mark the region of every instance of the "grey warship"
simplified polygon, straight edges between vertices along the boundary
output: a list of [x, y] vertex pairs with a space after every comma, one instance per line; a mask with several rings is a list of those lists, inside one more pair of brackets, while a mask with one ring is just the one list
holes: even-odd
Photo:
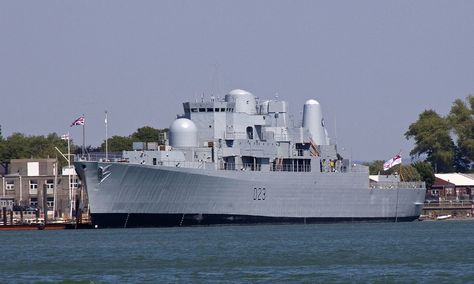
[[421, 182], [401, 182], [398, 176], [369, 182], [368, 167], [354, 163], [349, 159], [338, 154], [337, 146], [330, 142], [324, 123], [321, 105], [312, 98], [304, 103], [302, 122], [297, 125], [290, 122], [286, 101], [277, 100], [260, 100], [248, 91], [237, 89], [220, 98], [183, 103], [184, 113], [170, 124], [168, 145], [124, 151], [120, 159], [78, 160], [74, 165], [87, 193], [92, 224], [98, 228], [119, 227], [177, 226], [224, 224], [352, 222], [375, 221], [411, 221], [419, 218], [425, 198], [425, 185]]

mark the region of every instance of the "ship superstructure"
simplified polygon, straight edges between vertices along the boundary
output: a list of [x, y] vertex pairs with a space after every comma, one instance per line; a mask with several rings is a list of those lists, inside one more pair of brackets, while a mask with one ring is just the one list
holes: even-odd
[[258, 100], [249, 92], [238, 89], [230, 92], [222, 99], [215, 98], [205, 101], [183, 103], [184, 113], [171, 123], [169, 130], [169, 144], [151, 149], [137, 148], [133, 151], [124, 151], [122, 159], [115, 161], [80, 161], [75, 164], [79, 175], [86, 185], [92, 221], [100, 227], [173, 226], [234, 223], [350, 221], [391, 220], [412, 220], [419, 217], [424, 199], [425, 188], [423, 183], [410, 183], [395, 181], [369, 184], [368, 167], [354, 164], [348, 159], [337, 154], [337, 146], [331, 143], [325, 126], [321, 106], [316, 100], [310, 99], [303, 105], [302, 125], [295, 125], [289, 118], [286, 102], [277, 100]]

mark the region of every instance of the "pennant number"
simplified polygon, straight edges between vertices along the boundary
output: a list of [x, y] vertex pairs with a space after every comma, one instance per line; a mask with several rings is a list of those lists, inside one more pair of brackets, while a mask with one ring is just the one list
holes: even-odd
[[256, 186], [253, 190], [253, 200], [259, 201], [261, 200], [265, 200], [266, 198], [266, 188], [256, 188]]

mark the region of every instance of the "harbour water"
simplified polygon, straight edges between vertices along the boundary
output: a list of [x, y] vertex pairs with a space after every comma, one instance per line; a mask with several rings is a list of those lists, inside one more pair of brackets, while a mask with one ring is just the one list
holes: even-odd
[[18, 231], [0, 232], [1, 245], [0, 282], [9, 283], [51, 282], [76, 283], [170, 282], [259, 283], [275, 282], [296, 283], [444, 283], [474, 283], [474, 221], [443, 221], [437, 222], [298, 225], [231, 226], [172, 228], [89, 230], [42, 231]]

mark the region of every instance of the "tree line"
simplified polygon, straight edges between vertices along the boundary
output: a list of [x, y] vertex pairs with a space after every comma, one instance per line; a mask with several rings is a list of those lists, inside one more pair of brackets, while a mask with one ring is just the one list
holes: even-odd
[[418, 161], [408, 165], [399, 165], [385, 172], [383, 170], [383, 165], [384, 161], [378, 160], [365, 164], [369, 167], [370, 174], [391, 174], [396, 172], [401, 175], [404, 181], [414, 181], [421, 180], [425, 181], [428, 188], [432, 185], [435, 179], [434, 173], [441, 173], [458, 172], [465, 173], [473, 171], [474, 155], [474, 95], [468, 95], [466, 100], [456, 99], [453, 103], [449, 113], [445, 116], [441, 116], [435, 110], [426, 110], [419, 114], [418, 120], [409, 125], [408, 129], [405, 134], [406, 139], [414, 139], [415, 146], [410, 152], [410, 156]]
[[[158, 129], [147, 126], [144, 127], [138, 128], [135, 132], [128, 136], [121, 136], [115, 135], [108, 139], [108, 150], [111, 152], [120, 152], [125, 150], [130, 151], [133, 147], [133, 142], [146, 142], [144, 143], [153, 142], [163, 142], [164, 135], [169, 129]], [[105, 140], [97, 150], [104, 152], [105, 150]]]
[[[61, 158], [55, 147], [56, 147], [63, 153], [67, 153], [67, 141], [62, 139], [57, 133], [51, 133], [47, 135], [27, 135], [20, 133], [14, 133], [5, 139], [2, 135], [0, 125], [0, 164], [6, 172], [11, 159], [40, 158], [58, 158], [60, 167], [67, 165], [66, 160]], [[139, 128], [129, 136], [114, 136], [108, 139], [108, 147], [110, 152], [120, 152], [124, 150], [132, 150], [133, 142], [158, 142], [163, 137], [162, 133], [166, 132], [168, 129], [157, 129], [147, 126]], [[86, 146], [88, 152], [105, 152], [105, 139], [100, 147]], [[76, 145], [72, 139], [70, 142], [72, 154], [80, 154], [82, 150], [80, 145]]]
[[420, 114], [418, 120], [410, 125], [404, 136], [408, 139], [414, 139], [415, 143], [415, 147], [410, 153], [411, 156], [423, 159], [429, 163], [436, 172], [471, 172], [474, 159], [474, 95], [468, 95], [465, 101], [456, 98], [449, 113], [445, 116], [441, 116], [433, 110], [426, 110]]
[[[41, 135], [35, 136], [30, 136], [20, 133], [14, 133], [7, 138], [3, 138], [0, 132], [0, 164], [6, 172], [11, 159], [34, 158], [55, 158], [60, 155], [55, 148], [56, 147], [64, 153], [67, 153], [67, 141], [61, 139], [56, 133], [52, 133], [45, 136]], [[60, 165], [61, 167], [66, 165], [68, 163], [63, 159], [59, 159]]]

